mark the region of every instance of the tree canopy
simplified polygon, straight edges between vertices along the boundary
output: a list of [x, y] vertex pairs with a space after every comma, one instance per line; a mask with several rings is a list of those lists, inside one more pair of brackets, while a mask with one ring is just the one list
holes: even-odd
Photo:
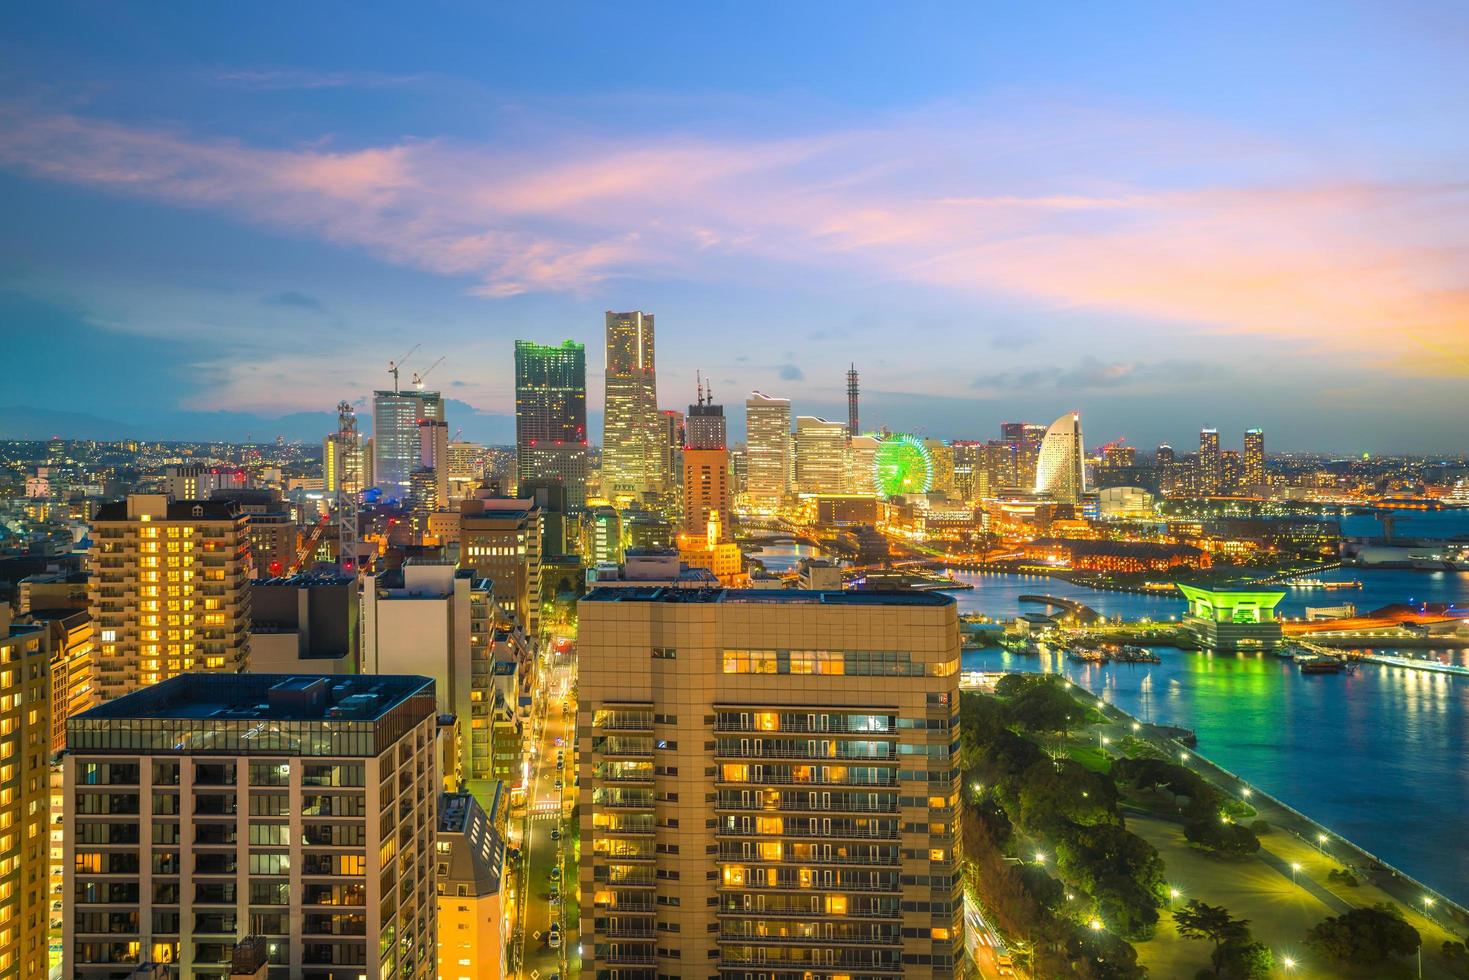
[[1354, 909], [1339, 916], [1329, 916], [1307, 931], [1307, 943], [1321, 955], [1344, 964], [1369, 965], [1378, 964], [1395, 955], [1410, 955], [1420, 947], [1421, 935], [1397, 914], [1380, 907]]

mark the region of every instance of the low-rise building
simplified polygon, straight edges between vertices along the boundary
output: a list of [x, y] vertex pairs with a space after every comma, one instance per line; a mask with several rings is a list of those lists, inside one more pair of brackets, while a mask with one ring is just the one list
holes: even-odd
[[490, 792], [485, 807], [470, 793], [445, 793], [440, 798], [435, 858], [438, 922], [438, 977], [442, 980], [496, 980], [510, 975], [507, 966], [507, 923], [502, 895], [502, 876], [505, 853], [504, 823], [507, 804], [503, 786]]

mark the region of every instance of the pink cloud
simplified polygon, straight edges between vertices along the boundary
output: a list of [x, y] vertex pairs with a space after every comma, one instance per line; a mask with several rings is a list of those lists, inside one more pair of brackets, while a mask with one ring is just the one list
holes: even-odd
[[[627, 145], [587, 141], [517, 151], [422, 140], [334, 153], [317, 147], [269, 149], [65, 115], [43, 115], [0, 109], [0, 165], [50, 179], [227, 213], [246, 221], [360, 248], [390, 261], [472, 281], [471, 291], [492, 298], [534, 290], [588, 291], [613, 276], [718, 276], [739, 260], [970, 292], [1018, 294], [1046, 304], [1128, 313], [1209, 333], [1277, 333], [1329, 352], [1375, 357], [1388, 337], [1406, 339], [1414, 372], [1461, 370], [1450, 358], [1413, 358], [1421, 350], [1451, 350], [1469, 328], [1469, 272], [1462, 260], [1469, 242], [1469, 187], [1461, 183], [1376, 181], [1278, 164], [1288, 151], [1188, 133], [1171, 142], [1132, 119], [1083, 137], [1066, 130], [993, 132], [923, 119], [867, 130], [789, 139], [638, 138]], [[1276, 167], [1289, 176], [1240, 184], [1203, 176], [1224, 144], [1241, 146], [1240, 170]], [[1165, 159], [1175, 173], [1192, 158], [1200, 175], [1165, 188], [1151, 186], [1137, 157]], [[1158, 146], [1139, 144], [1145, 131]]]

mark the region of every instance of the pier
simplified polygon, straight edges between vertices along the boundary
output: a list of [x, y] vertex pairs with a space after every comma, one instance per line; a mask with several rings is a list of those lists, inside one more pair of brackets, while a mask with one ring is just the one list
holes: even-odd
[[1037, 595], [1032, 594], [1018, 596], [1018, 602], [1040, 604], [1062, 608], [1076, 616], [1078, 620], [1084, 623], [1091, 623], [1099, 621], [1104, 618], [1100, 613], [1079, 601], [1051, 595]]

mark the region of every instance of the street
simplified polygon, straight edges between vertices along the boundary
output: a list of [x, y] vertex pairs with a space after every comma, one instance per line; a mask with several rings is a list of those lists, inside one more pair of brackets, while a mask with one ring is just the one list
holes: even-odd
[[[520, 901], [523, 926], [520, 935], [519, 977], [540, 980], [557, 975], [568, 978], [574, 971], [568, 967], [577, 963], [577, 924], [574, 918], [576, 877], [574, 857], [569, 848], [570, 806], [575, 797], [574, 725], [576, 709], [569, 693], [575, 676], [573, 652], [552, 655], [554, 664], [537, 690], [529, 739], [529, 767], [522, 846], [524, 861]], [[554, 949], [550, 943], [552, 922], [559, 923], [561, 943]], [[562, 768], [558, 769], [557, 752], [562, 753]]]

